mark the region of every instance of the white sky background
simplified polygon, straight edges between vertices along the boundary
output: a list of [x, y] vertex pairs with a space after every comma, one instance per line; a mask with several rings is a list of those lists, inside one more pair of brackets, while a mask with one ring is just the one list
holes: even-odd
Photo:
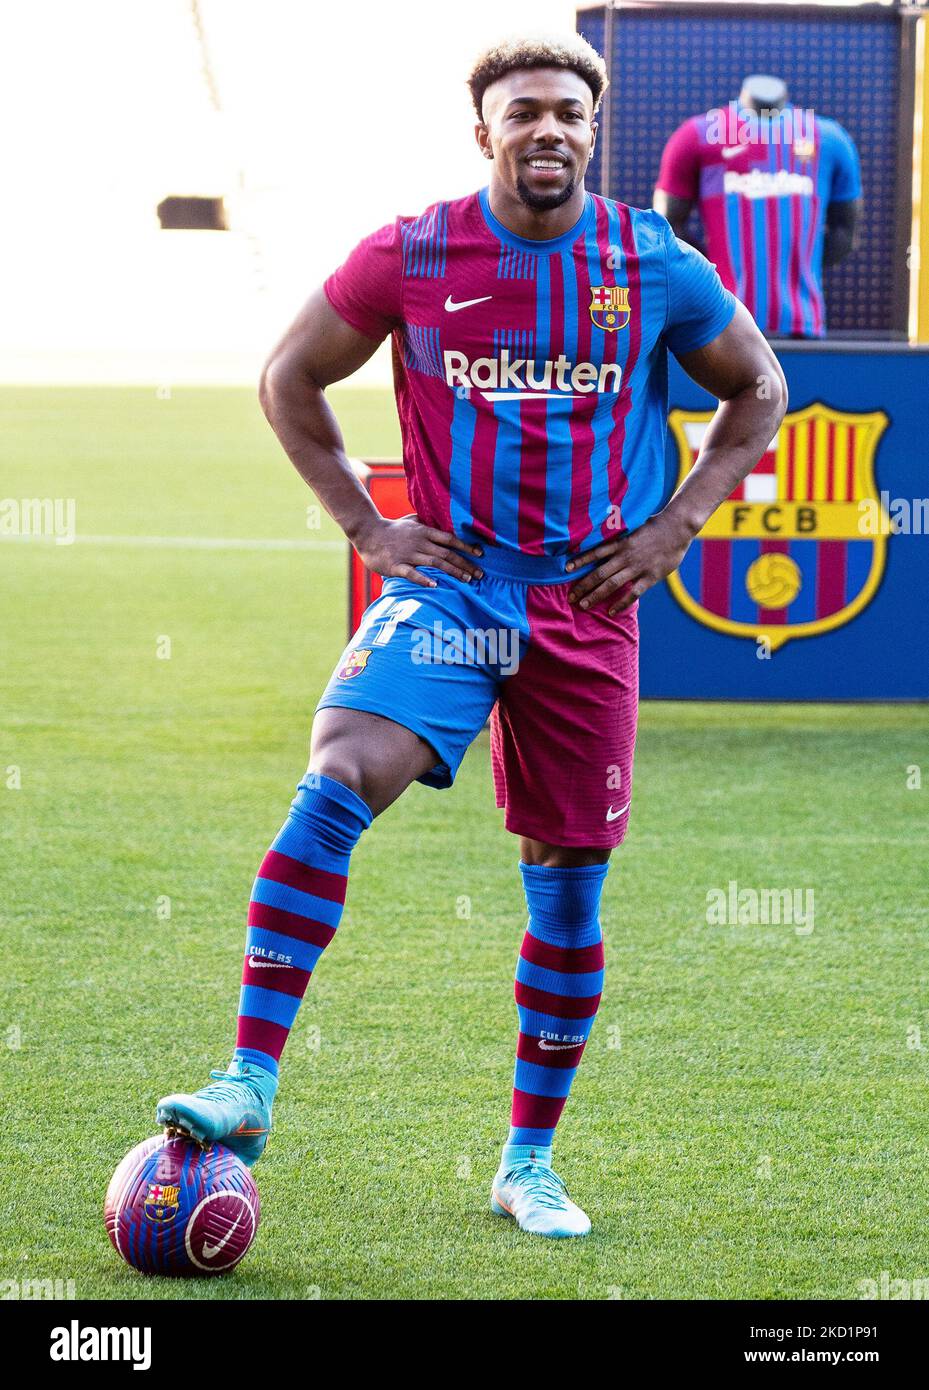
[[[255, 381], [264, 356], [306, 296], [364, 234], [401, 213], [416, 213], [438, 198], [460, 196], [487, 182], [487, 167], [473, 142], [474, 117], [464, 79], [471, 57], [487, 43], [517, 30], [573, 30], [576, 21], [573, 0], [472, 0], [465, 6], [444, 0], [200, 0], [222, 114], [210, 106], [189, 0], [10, 0], [0, 7], [0, 117], [4, 134], [3, 212], [0, 224], [0, 381]], [[155, 206], [168, 193], [224, 194], [232, 228], [228, 233], [160, 231]], [[383, 348], [359, 379], [388, 382], [390, 365]]]
[[[368, 0], [202, 0], [201, 11], [223, 112], [217, 116], [210, 105], [188, 0], [33, 0], [0, 7], [0, 115], [4, 132], [4, 213], [0, 221], [0, 380], [255, 381], [263, 357], [305, 298], [362, 236], [400, 213], [415, 213], [440, 197], [461, 196], [488, 181], [473, 138], [474, 118], [464, 80], [471, 51], [516, 28], [574, 28], [571, 0], [469, 0], [467, 8], [432, 0], [376, 4]], [[154, 209], [167, 193], [225, 194], [232, 230], [227, 233], [160, 231]], [[389, 381], [389, 364], [383, 349], [366, 378]]]

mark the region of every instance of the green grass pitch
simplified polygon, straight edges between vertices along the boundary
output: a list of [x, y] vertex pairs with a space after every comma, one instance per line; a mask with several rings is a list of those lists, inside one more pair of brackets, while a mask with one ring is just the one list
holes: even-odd
[[[3, 622], [0, 856], [3, 866], [3, 1142], [0, 1280], [72, 1279], [77, 1298], [857, 1298], [861, 1279], [929, 1277], [929, 994], [926, 989], [928, 714], [921, 708], [648, 704], [642, 709], [633, 825], [604, 888], [607, 981], [603, 1006], [557, 1137], [557, 1164], [595, 1225], [587, 1241], [545, 1243], [490, 1215], [487, 1191], [507, 1124], [516, 1018], [511, 979], [525, 917], [516, 844], [493, 805], [486, 734], [475, 743], [451, 792], [415, 786], [364, 835], [353, 861], [346, 917], [314, 980], [286, 1052], [274, 1136], [256, 1172], [264, 1210], [255, 1246], [232, 1277], [201, 1282], [147, 1280], [122, 1264], [105, 1239], [100, 1206], [110, 1173], [127, 1148], [154, 1131], [153, 1103], [166, 1090], [198, 1086], [231, 1052], [248, 890], [304, 768], [312, 708], [345, 641], [345, 551], [331, 522], [307, 530], [308, 494], [279, 449], [248, 390], [3, 390], [4, 497], [75, 497], [80, 540], [71, 547], [37, 541], [0, 543]], [[706, 891], [728, 884], [814, 889], [815, 927], [708, 925]], [[387, 393], [332, 392], [351, 453], [395, 453], [397, 430]], [[313, 550], [155, 547], [102, 537], [280, 538], [323, 542]], [[907, 789], [907, 766], [922, 765], [923, 791]]]

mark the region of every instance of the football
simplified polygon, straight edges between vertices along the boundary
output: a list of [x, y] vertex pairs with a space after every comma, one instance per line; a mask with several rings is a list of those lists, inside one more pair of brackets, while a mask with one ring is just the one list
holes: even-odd
[[128, 1264], [144, 1273], [171, 1276], [213, 1276], [231, 1271], [248, 1251], [257, 1230], [260, 1212], [259, 1193], [248, 1169], [232, 1151], [218, 1143], [206, 1149], [189, 1140], [158, 1135], [145, 1140], [130, 1151], [116, 1168], [107, 1190], [104, 1207], [106, 1229], [113, 1246]]

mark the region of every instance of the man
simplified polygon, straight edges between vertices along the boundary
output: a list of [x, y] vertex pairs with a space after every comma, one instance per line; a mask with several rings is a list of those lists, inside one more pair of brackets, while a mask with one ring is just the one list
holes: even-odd
[[698, 199], [708, 253], [717, 266], [724, 285], [742, 300], [766, 334], [818, 339], [825, 334], [822, 265], [837, 264], [853, 250], [855, 228], [861, 213], [861, 182], [858, 155], [850, 136], [839, 123], [788, 103], [786, 83], [780, 78], [754, 74], [744, 80], [738, 103], [688, 119], [670, 136], [663, 153], [653, 203], [680, 235]]
[[[529, 920], [515, 975], [519, 1032], [510, 1129], [492, 1189], [492, 1208], [542, 1236], [584, 1235], [591, 1225], [551, 1167], [551, 1140], [600, 1002], [603, 961], [599, 900], [611, 850], [623, 839], [629, 815], [637, 691], [636, 598], [675, 568], [706, 519], [756, 463], [785, 412], [784, 380], [767, 343], [700, 254], [678, 243], [664, 218], [590, 195], [583, 186], [606, 76], [602, 59], [574, 35], [564, 41], [504, 44], [484, 54], [470, 74], [480, 152], [491, 165], [489, 188], [392, 223], [365, 239], [310, 300], [269, 360], [260, 389], [264, 410], [293, 463], [385, 586], [337, 666], [314, 718], [309, 767], [286, 822], [258, 873], [250, 909], [236, 1052], [228, 1070], [197, 1094], [169, 1096], [158, 1106], [158, 1121], [207, 1143], [221, 1139], [251, 1164], [261, 1154], [269, 1129], [280, 1054], [316, 960], [338, 926], [352, 848], [366, 827], [414, 781], [446, 788], [490, 712], [497, 802], [519, 843]], [[355, 371], [390, 332], [412, 514], [397, 521], [381, 517], [350, 468], [324, 389]], [[694, 470], [662, 512], [666, 410], [666, 343], [721, 403]], [[461, 659], [423, 659], [435, 631], [449, 636]]]

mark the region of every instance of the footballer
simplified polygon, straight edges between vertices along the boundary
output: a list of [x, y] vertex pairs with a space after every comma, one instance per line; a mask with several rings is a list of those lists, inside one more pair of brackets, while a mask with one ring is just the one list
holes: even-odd
[[[784, 376], [763, 335], [702, 254], [677, 239], [663, 215], [592, 194], [584, 187], [607, 77], [604, 61], [582, 37], [505, 41], [482, 54], [468, 77], [488, 186], [396, 220], [366, 236], [308, 301], [265, 365], [260, 388], [262, 406], [285, 452], [384, 587], [340, 658], [314, 714], [309, 765], [282, 828], [260, 866], [250, 901], [235, 1050], [230, 1063], [196, 1093], [168, 1095], [157, 1106], [158, 1123], [207, 1144], [221, 1140], [251, 1166], [263, 1152], [270, 1130], [281, 1055], [316, 963], [337, 932], [353, 848], [370, 823], [415, 780], [439, 789], [451, 786], [465, 751], [490, 716], [493, 782], [507, 830], [516, 836], [529, 918], [515, 970], [518, 1035], [510, 1120], [491, 1194], [491, 1209], [541, 1237], [584, 1236], [591, 1224], [552, 1165], [553, 1137], [597, 1013], [604, 976], [599, 902], [612, 850], [623, 841], [629, 823], [637, 710], [637, 599], [678, 567], [693, 538], [761, 457], [787, 409]], [[390, 334], [411, 514], [395, 521], [381, 516], [351, 467], [325, 389], [355, 372]], [[668, 350], [719, 403], [694, 468], [663, 508]], [[464, 660], [422, 660], [423, 633], [458, 633]], [[519, 659], [501, 663], [498, 643], [476, 653], [466, 634], [515, 633]]]

